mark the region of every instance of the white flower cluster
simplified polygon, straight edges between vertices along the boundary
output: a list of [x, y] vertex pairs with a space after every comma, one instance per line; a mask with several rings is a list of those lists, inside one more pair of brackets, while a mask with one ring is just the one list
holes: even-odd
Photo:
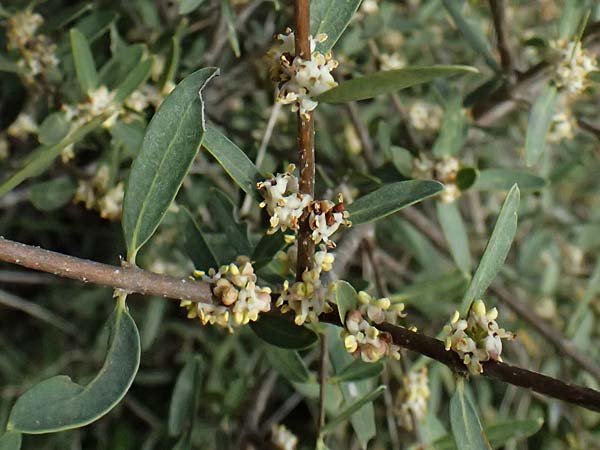
[[386, 356], [396, 359], [400, 359], [399, 347], [393, 343], [392, 336], [387, 332], [383, 332], [371, 324], [364, 318], [362, 313], [358, 309], [348, 313], [345, 323], [345, 328], [342, 332], [342, 336], [346, 350], [355, 355], [359, 354], [364, 362], [376, 362]]
[[8, 126], [7, 132], [8, 136], [19, 139], [24, 140], [29, 134], [33, 134], [38, 132], [38, 125], [32, 115], [26, 112], [21, 112], [9, 127]]
[[444, 326], [444, 331], [450, 335], [446, 338], [445, 347], [447, 351], [452, 350], [458, 354], [473, 375], [483, 373], [482, 362], [493, 360], [501, 361], [502, 344], [501, 339], [514, 339], [514, 335], [499, 327], [496, 321], [498, 314], [496, 307], [487, 312], [483, 301], [477, 300], [471, 306], [466, 319], [460, 319], [459, 311], [455, 312], [450, 325]]
[[269, 312], [271, 305], [271, 289], [267, 287], [260, 287], [256, 285], [257, 278], [252, 265], [246, 257], [238, 257], [236, 263], [225, 265], [216, 270], [212, 268], [206, 273], [202, 271], [195, 271], [194, 276], [212, 285], [213, 294], [218, 304], [196, 303], [189, 301], [181, 301], [180, 305], [188, 309], [188, 318], [199, 318], [203, 325], [214, 324], [227, 328], [232, 331], [233, 327], [247, 324], [251, 321], [256, 321], [260, 312]]
[[271, 429], [271, 443], [279, 450], [296, 450], [298, 443], [298, 438], [289, 430], [283, 425], [273, 425]]
[[425, 419], [427, 412], [427, 403], [430, 396], [430, 390], [428, 384], [428, 375], [427, 368], [423, 368], [420, 372], [412, 371], [408, 373], [408, 375], [403, 377], [403, 385], [400, 389], [397, 395], [395, 412], [400, 426], [410, 431], [413, 429], [413, 418], [419, 422]]
[[395, 52], [390, 54], [386, 53], [379, 54], [380, 65], [380, 70], [385, 71], [400, 69], [406, 67], [406, 61], [399, 53]]
[[341, 225], [350, 226], [351, 224], [348, 220], [348, 214], [345, 210], [345, 206], [342, 195], [338, 195], [338, 204], [336, 204], [328, 200], [314, 201], [309, 204], [308, 209], [310, 211], [309, 224], [312, 231], [312, 238], [316, 245], [323, 242], [327, 248], [335, 248], [335, 243], [329, 239], [339, 228]]
[[599, 70], [594, 55], [582, 48], [581, 42], [577, 41], [569, 41], [562, 39], [551, 42], [551, 46], [558, 54], [561, 59], [558, 63], [555, 75], [555, 80], [556, 84], [559, 88], [563, 88], [572, 95], [579, 95], [587, 88], [588, 84], [587, 76], [591, 72]]
[[359, 305], [358, 309], [348, 313], [345, 323], [345, 328], [342, 334], [347, 352], [360, 355], [365, 362], [375, 362], [387, 355], [397, 359], [400, 357], [399, 347], [393, 344], [391, 335], [386, 332], [382, 332], [370, 323], [380, 324], [384, 322], [396, 324], [399, 318], [407, 317], [404, 311], [405, 307], [403, 303], [392, 303], [388, 297], [376, 299], [364, 291], [359, 291], [357, 298]]
[[299, 219], [312, 200], [312, 196], [307, 194], [303, 194], [298, 191], [299, 186], [297, 177], [293, 175], [294, 165], [290, 164], [285, 173], [280, 173], [269, 179], [257, 183], [257, 189], [262, 190], [265, 200], [259, 204], [261, 208], [266, 208], [270, 216], [270, 224], [271, 228], [268, 233], [270, 234], [274, 233], [278, 230], [286, 231], [288, 228], [297, 232], [299, 225]]
[[[321, 250], [316, 252], [314, 256], [314, 269], [303, 272], [301, 281], [294, 282], [291, 286], [287, 280], [284, 282], [282, 292], [276, 303], [283, 313], [290, 311], [295, 312], [295, 323], [300, 326], [306, 322], [318, 322], [318, 317], [323, 313], [330, 312], [332, 309], [329, 303], [331, 299], [329, 287], [325, 287], [322, 282], [321, 277], [322, 272], [326, 272], [332, 270], [334, 259], [334, 255], [330, 253], [329, 254], [324, 247]], [[289, 251], [286, 258], [290, 269], [296, 265], [290, 260], [297, 257], [297, 246], [292, 246]]]
[[278, 83], [279, 89], [278, 101], [284, 104], [293, 104], [292, 111], [299, 111], [302, 116], [307, 118], [309, 113], [317, 107], [318, 103], [313, 98], [337, 85], [330, 72], [338, 66], [338, 61], [333, 60], [330, 52], [324, 55], [315, 50], [316, 44], [326, 40], [328, 35], [320, 34], [315, 38], [310, 37], [311, 60], [306, 60], [295, 55], [294, 33], [287, 29], [287, 34], [280, 34], [276, 37], [282, 42], [278, 46], [270, 50], [267, 54], [274, 60], [270, 73], [273, 80]]
[[124, 185], [122, 181], [118, 183], [109, 190], [108, 185], [110, 178], [110, 170], [108, 165], [104, 164], [100, 166], [95, 175], [91, 180], [79, 180], [78, 186], [74, 198], [75, 203], [80, 202], [84, 203], [87, 209], [94, 209], [100, 212], [100, 216], [105, 219], [112, 221], [120, 220], [122, 213], [122, 207], [124, 195]]
[[56, 56], [56, 46], [46, 36], [35, 34], [44, 21], [41, 15], [34, 13], [29, 9], [18, 12], [8, 18], [6, 22], [7, 26], [7, 46], [8, 50], [17, 50], [21, 54], [21, 58], [18, 62], [19, 66], [26, 70], [25, 80], [30, 83], [34, 83], [34, 77], [58, 66], [58, 59]]
[[63, 105], [61, 109], [65, 112], [67, 121], [72, 122], [71, 130], [75, 130], [94, 118], [104, 114], [108, 117], [102, 125], [106, 128], [112, 127], [120, 111], [120, 107], [115, 101], [115, 92], [110, 92], [106, 86], [100, 86], [99, 88], [87, 93], [87, 100], [74, 106], [70, 105]]
[[436, 160], [430, 160], [426, 155], [422, 155], [418, 158], [413, 159], [413, 168], [412, 177], [416, 179], [435, 179], [444, 184], [444, 190], [440, 195], [441, 202], [450, 203], [460, 198], [461, 192], [456, 183], [456, 179], [460, 166], [459, 160], [450, 156], [444, 156]]
[[442, 109], [438, 106], [421, 100], [417, 100], [409, 107], [408, 114], [409, 121], [412, 127], [419, 131], [434, 132], [440, 129], [443, 113]]
[[548, 141], [552, 143], [557, 143], [563, 140], [569, 140], [573, 139], [576, 122], [570, 111], [566, 110], [554, 114], [547, 137]]

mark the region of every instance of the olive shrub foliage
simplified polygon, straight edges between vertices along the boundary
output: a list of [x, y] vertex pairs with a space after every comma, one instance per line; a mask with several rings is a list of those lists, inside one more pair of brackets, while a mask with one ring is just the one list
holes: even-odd
[[[598, 390], [600, 257], [598, 66], [600, 8], [594, 1], [322, 0], [287, 2], [253, 0], [81, 1], [0, 2], [0, 236], [108, 264], [119, 264], [211, 286], [212, 298], [174, 301], [70, 282], [4, 265], [0, 266], [0, 449], [331, 449], [362, 448], [451, 449], [598, 449], [600, 415], [486, 378], [486, 364], [503, 361]], [[389, 331], [395, 326], [442, 339], [445, 351], [457, 354], [462, 372], [402, 348]], [[298, 124], [314, 123], [315, 175], [299, 164]], [[308, 267], [300, 267], [302, 246], [316, 247]], [[297, 39], [307, 39], [311, 57], [296, 55]], [[310, 13], [310, 38], [294, 27]]]

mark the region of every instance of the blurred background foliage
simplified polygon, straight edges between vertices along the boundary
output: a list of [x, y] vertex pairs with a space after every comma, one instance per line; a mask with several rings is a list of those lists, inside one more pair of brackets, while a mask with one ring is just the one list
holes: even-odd
[[[543, 135], [541, 158], [526, 166], [525, 145], [531, 107], [549, 77], [547, 67], [553, 62], [550, 40], [576, 35], [585, 11], [592, 7], [583, 36], [584, 47], [598, 55], [600, 8], [595, 2], [506, 0], [506, 31], [515, 71], [507, 77], [500, 68], [489, 2], [424, 0], [390, 1], [366, 0], [333, 50], [341, 65], [334, 73], [339, 80], [367, 73], [412, 65], [469, 64], [481, 72], [439, 81], [343, 107], [322, 104], [316, 114], [317, 192], [323, 198], [343, 192], [348, 202], [384, 183], [413, 177], [420, 160], [456, 156], [463, 172], [455, 202], [428, 201], [377, 223], [347, 230], [340, 241], [334, 276], [350, 281], [357, 289], [376, 291], [377, 277], [389, 295], [408, 304], [409, 322], [428, 335], [436, 335], [460, 303], [470, 273], [484, 248], [507, 190], [516, 181], [522, 190], [517, 236], [498, 282], [511, 298], [525, 305], [593, 361], [598, 361], [600, 268], [600, 139], [598, 72], [586, 93], [561, 103], [571, 114], [572, 133]], [[74, 2], [50, 0], [33, 2], [3, 1], [0, 8], [4, 26], [0, 41], [0, 235], [79, 257], [115, 264], [125, 251], [119, 220], [123, 186], [150, 117], [172, 86], [199, 67], [218, 66], [222, 72], [203, 92], [207, 116], [254, 160], [262, 173], [275, 172], [297, 160], [295, 114], [276, 105], [265, 54], [277, 34], [293, 23], [290, 2], [253, 0], [105, 1]], [[140, 371], [124, 401], [100, 421], [79, 430], [24, 438], [23, 449], [185, 449], [270, 448], [264, 442], [272, 425], [282, 423], [299, 436], [300, 448], [312, 448], [317, 404], [317, 349], [299, 352], [310, 372], [307, 380], [286, 369], [291, 354], [269, 347], [245, 327], [233, 334], [187, 321], [175, 302], [132, 296], [128, 305], [140, 328], [143, 350]], [[14, 400], [32, 384], [57, 373], [67, 373], [84, 384], [102, 364], [106, 340], [101, 330], [113, 307], [110, 290], [81, 285], [4, 265], [0, 267], [0, 424], [4, 424]], [[155, 272], [186, 277], [194, 268], [189, 222], [182, 211], [188, 208], [220, 263], [233, 260], [238, 252], [231, 245], [231, 232], [254, 245], [265, 231], [268, 221], [253, 199], [248, 199], [207, 152], [200, 152], [175, 202], [157, 232], [138, 259], [139, 266]], [[599, 415], [477, 377], [470, 386], [484, 426], [544, 419], [543, 429], [528, 439], [513, 439], [517, 425], [505, 425], [498, 449], [600, 449]], [[359, 427], [338, 427], [330, 447], [355, 449], [378, 429], [368, 448], [392, 448], [394, 431], [405, 448], [453, 448], [432, 444], [449, 433], [448, 402], [455, 383], [448, 368], [430, 363], [428, 415], [416, 433], [397, 428], [394, 403], [402, 383], [401, 363], [388, 361], [384, 372], [363, 382], [367, 393], [379, 378], [390, 387]], [[77, 28], [90, 44], [100, 86], [119, 87], [137, 65], [149, 60], [147, 78], [131, 92], [110, 128], [97, 123], [72, 142], [64, 140], [73, 121], [64, 105], [86, 104], [73, 61], [69, 30]], [[505, 361], [598, 389], [599, 381], [556, 350], [529, 323], [506, 307], [493, 289], [485, 301], [499, 305], [501, 325], [516, 332], [519, 339], [507, 346]], [[18, 63], [23, 51], [8, 46], [11, 16], [27, 7], [45, 19], [29, 52], [46, 55], [46, 64], [38, 72]], [[334, 413], [342, 408], [345, 385], [331, 383], [327, 408]], [[260, 278], [275, 285], [281, 281], [277, 259], [261, 268]], [[193, 389], [177, 393], [178, 374], [194, 380]], [[332, 341], [331, 360], [349, 356]], [[407, 366], [425, 364], [417, 355], [407, 355]], [[25, 168], [29, 168], [17, 183], [6, 182]], [[238, 223], [224, 234], [223, 223]]]

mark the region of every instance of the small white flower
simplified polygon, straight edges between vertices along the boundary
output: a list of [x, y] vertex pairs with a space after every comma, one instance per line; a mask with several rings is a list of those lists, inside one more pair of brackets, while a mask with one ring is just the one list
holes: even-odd
[[290, 431], [283, 425], [273, 425], [271, 429], [271, 441], [274, 446], [279, 450], [295, 450], [298, 445], [298, 438]]
[[437, 105], [433, 105], [421, 100], [416, 100], [410, 107], [408, 111], [409, 121], [412, 127], [418, 130], [423, 131], [435, 132], [440, 129], [443, 113], [442, 109]]
[[310, 203], [309, 208], [310, 213], [309, 218], [309, 224], [312, 231], [312, 238], [316, 245], [323, 242], [328, 248], [335, 248], [335, 243], [329, 238], [339, 229], [340, 225], [351, 226], [351, 222], [348, 219], [349, 215], [345, 210], [345, 205], [343, 201], [343, 197], [339, 196], [337, 205], [328, 200], [316, 201]]
[[547, 138], [549, 142], [557, 143], [563, 140], [571, 140], [574, 136], [574, 130], [576, 126], [576, 121], [569, 111], [561, 111], [553, 115], [549, 132]]
[[384, 53], [379, 56], [380, 62], [380, 68], [382, 71], [386, 71], [400, 69], [404, 68], [406, 65], [406, 60], [402, 56], [395, 52], [394, 53], [388, 54]]
[[400, 359], [399, 347], [393, 343], [391, 335], [386, 332], [382, 332], [367, 321], [359, 310], [355, 310], [348, 313], [345, 323], [345, 328], [342, 332], [342, 337], [347, 351], [360, 356], [363, 361], [368, 362], [376, 362], [386, 356], [396, 359]]
[[514, 335], [499, 327], [496, 321], [498, 314], [496, 307], [486, 312], [485, 305], [480, 299], [472, 304], [466, 319], [460, 319], [458, 312], [455, 312], [450, 324], [444, 328], [449, 335], [445, 344], [446, 350], [454, 350], [461, 358], [471, 373], [476, 374], [483, 373], [482, 361], [494, 360], [501, 361], [502, 344], [501, 339], [514, 339]]
[[555, 74], [555, 81], [558, 87], [566, 89], [571, 95], [579, 95], [586, 89], [589, 83], [587, 77], [590, 72], [599, 70], [596, 60], [593, 54], [582, 48], [581, 42], [569, 41], [563, 39], [550, 42], [551, 46], [561, 59], [558, 63]]
[[423, 368], [420, 372], [410, 371], [407, 376], [403, 377], [403, 385], [399, 390], [396, 402], [396, 413], [400, 426], [410, 431], [413, 429], [413, 417], [419, 422], [424, 420], [427, 414], [427, 403], [430, 396], [430, 390], [428, 386], [428, 376], [427, 369]]

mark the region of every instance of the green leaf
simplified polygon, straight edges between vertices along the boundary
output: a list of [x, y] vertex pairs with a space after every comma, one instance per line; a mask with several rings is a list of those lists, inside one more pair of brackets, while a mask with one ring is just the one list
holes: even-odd
[[176, 195], [199, 149], [205, 131], [203, 102], [200, 92], [204, 87], [219, 71], [214, 68], [205, 68], [197, 71], [186, 77], [171, 93], [164, 101], [148, 125], [144, 138], [141, 151], [132, 166], [125, 194], [122, 223], [128, 250], [128, 260], [133, 263], [137, 252], [152, 235], [160, 223], [169, 206]]
[[565, 3], [561, 9], [559, 25], [559, 38], [564, 39], [569, 41], [576, 40], [577, 31], [578, 27], [588, 8], [588, 2], [585, 0], [572, 0]]
[[347, 207], [350, 214], [350, 219], [354, 225], [358, 224], [370, 222], [380, 219], [396, 212], [403, 208], [419, 202], [436, 194], [444, 189], [443, 185], [437, 181], [421, 180], [411, 180], [387, 184], [376, 190], [358, 199]]
[[231, 5], [230, 0], [221, 0], [221, 15], [225, 22], [227, 30], [227, 34], [228, 40], [233, 51], [235, 56], [239, 58], [241, 54], [239, 42], [236, 30], [235, 22], [235, 18], [232, 9]]
[[504, 262], [509, 251], [516, 232], [518, 217], [518, 211], [520, 196], [520, 192], [518, 187], [514, 185], [508, 194], [501, 209], [493, 231], [478, 266], [462, 301], [461, 308], [462, 313], [466, 313], [472, 301], [481, 298], [484, 292], [489, 286], [497, 274]]
[[462, 272], [467, 274], [470, 273], [472, 264], [467, 231], [461, 214], [456, 202], [446, 203], [440, 201], [436, 203], [438, 219], [447, 242], [452, 256], [457, 265]]
[[0, 185], [0, 197], [9, 192], [24, 181], [32, 177], [38, 176], [46, 170], [61, 153], [66, 147], [79, 141], [91, 132], [98, 128], [108, 118], [104, 115], [101, 115], [88, 122], [80, 128], [71, 133], [60, 142], [52, 146], [44, 146], [40, 147], [29, 156], [25, 165], [19, 170]]
[[[533, 435], [539, 431], [544, 423], [543, 419], [539, 419], [519, 420], [509, 421], [499, 424], [486, 427], [483, 429], [492, 448], [496, 449], [505, 446], [510, 440], [521, 440]], [[456, 444], [451, 436], [445, 436], [435, 441], [432, 445], [432, 450], [458, 450]]]
[[546, 146], [547, 135], [550, 129], [558, 96], [556, 87], [549, 84], [542, 89], [531, 110], [528, 125], [525, 145], [526, 161], [528, 166], [535, 164], [539, 159]]
[[177, 73], [179, 66], [181, 54], [181, 44], [180, 27], [178, 27], [176, 32], [174, 36], [172, 36], [170, 50], [168, 56], [168, 64], [162, 75], [160, 79], [160, 85], [164, 91], [168, 87], [168, 83], [172, 82], [176, 79]]
[[328, 37], [326, 41], [322, 43], [317, 43], [316, 50], [324, 54], [332, 48], [343, 33], [360, 5], [361, 0], [312, 0], [310, 6], [310, 14], [311, 32], [312, 36], [316, 36], [321, 33], [325, 33]]
[[192, 12], [200, 6], [204, 1], [205, 0], [179, 0], [179, 14], [182, 15], [188, 14]]
[[399, 173], [406, 177], [410, 177], [413, 169], [413, 156], [410, 151], [404, 148], [392, 145], [389, 149], [392, 158], [392, 162]]
[[180, 206], [179, 216], [183, 237], [183, 241], [184, 245], [183, 249], [188, 256], [193, 261], [195, 269], [207, 271], [210, 267], [217, 269], [219, 265], [216, 257], [205, 239], [201, 229], [193, 217], [191, 213], [187, 208]]
[[67, 136], [71, 127], [71, 123], [67, 118], [65, 113], [61, 111], [56, 111], [47, 116], [39, 127], [38, 132], [38, 138], [41, 144], [49, 146], [54, 145], [58, 143]]
[[277, 314], [262, 314], [257, 322], [250, 322], [250, 327], [256, 335], [266, 342], [277, 347], [288, 349], [300, 350], [310, 347], [318, 340], [318, 336], [312, 331], [304, 326], [298, 326], [292, 321], [290, 317]]
[[22, 72], [22, 68], [15, 62], [6, 58], [5, 56], [1, 55], [0, 56], [0, 72], [18, 73]]
[[102, 368], [94, 379], [85, 387], [75, 383], [67, 376], [63, 375], [56, 376], [41, 382], [23, 394], [13, 406], [8, 422], [7, 429], [32, 434], [55, 432], [81, 427], [91, 423], [108, 413], [123, 397], [129, 389], [138, 370], [140, 359], [140, 340], [137, 328], [132, 318], [126, 310], [124, 302], [119, 302], [112, 316], [110, 327], [110, 341], [106, 359]]
[[267, 348], [265, 353], [271, 365], [278, 373], [291, 382], [302, 383], [308, 382], [310, 375], [307, 367], [297, 351], [293, 350], [287, 350], [274, 346], [269, 345]]
[[386, 386], [381, 385], [376, 388], [349, 406], [345, 409], [336, 417], [332, 420], [327, 423], [322, 429], [323, 435], [332, 431], [340, 424], [349, 418], [353, 414], [363, 407], [363, 406], [372, 402], [380, 395], [386, 390]]
[[257, 168], [241, 149], [237, 146], [213, 126], [209, 124], [207, 127], [202, 145], [213, 156], [226, 172], [241, 189], [255, 198], [260, 199], [255, 184], [263, 178]]
[[29, 199], [36, 208], [41, 211], [49, 211], [57, 209], [68, 203], [73, 197], [77, 188], [74, 182], [69, 177], [61, 177], [45, 182], [34, 184], [29, 190]]
[[513, 185], [517, 184], [520, 190], [540, 190], [546, 186], [546, 180], [529, 172], [515, 169], [485, 169], [480, 171], [476, 181], [470, 189], [474, 191], [494, 191], [509, 190]]
[[432, 150], [433, 154], [439, 157], [447, 155], [451, 156], [457, 154], [462, 148], [466, 137], [467, 125], [467, 118], [463, 111], [463, 104], [461, 96], [457, 93], [454, 93], [446, 105], [440, 132], [435, 142]]
[[469, 66], [453, 65], [439, 65], [435, 66], [414, 67], [378, 72], [346, 81], [316, 97], [316, 101], [327, 103], [341, 103], [372, 98], [378, 95], [387, 94], [419, 84], [425, 83], [438, 78], [467, 73], [477, 73], [477, 69]]
[[474, 406], [465, 394], [464, 389], [464, 380], [461, 379], [457, 384], [457, 388], [450, 401], [450, 419], [452, 431], [457, 447], [461, 450], [491, 450], [491, 447], [486, 437]]
[[20, 450], [22, 442], [22, 437], [21, 433], [15, 432], [11, 432], [9, 431], [0, 436], [0, 450]]
[[147, 297], [147, 303], [143, 321], [140, 327], [141, 349], [144, 352], [149, 349], [156, 340], [159, 335], [165, 314], [167, 305], [167, 303], [164, 298], [158, 297]]
[[480, 30], [466, 20], [461, 11], [461, 8], [464, 2], [453, 0], [441, 0], [444, 6], [452, 18], [456, 26], [461, 32], [471, 47], [484, 58], [487, 65], [497, 72], [501, 70], [499, 65], [491, 52], [490, 46], [483, 34]]
[[[369, 440], [375, 436], [376, 430], [374, 409], [373, 404], [369, 402], [353, 413], [350, 419], [353, 428], [360, 444], [362, 448], [367, 448]], [[327, 326], [328, 334], [328, 338], [329, 356], [335, 376], [339, 373], [355, 360], [346, 350], [340, 336], [340, 328], [330, 325]], [[351, 405], [371, 391], [371, 384], [369, 380], [363, 380], [361, 381], [343, 382], [339, 384], [346, 405]]]
[[273, 260], [275, 255], [286, 246], [284, 235], [280, 230], [272, 234], [265, 233], [254, 249], [252, 255], [252, 259], [254, 262], [255, 269], [263, 267]]
[[70, 35], [72, 51], [74, 61], [78, 80], [83, 92], [87, 94], [89, 93], [98, 87], [98, 76], [90, 47], [88, 41], [82, 32], [75, 28], [70, 30]]
[[571, 317], [567, 329], [567, 334], [570, 338], [574, 336], [584, 317], [588, 309], [589, 304], [591, 303], [600, 291], [600, 256], [596, 258], [595, 267], [589, 278], [585, 292], [582, 299], [579, 301], [574, 313]]
[[173, 391], [169, 408], [168, 425], [168, 434], [175, 437], [181, 433], [186, 422], [190, 421], [193, 415], [194, 399], [199, 386], [201, 382], [202, 361], [200, 357], [196, 356], [192, 356], [185, 365], [178, 376]]
[[115, 94], [115, 101], [122, 102], [130, 95], [142, 85], [143, 85], [150, 76], [153, 63], [153, 58], [148, 58], [140, 63], [127, 75], [123, 81], [117, 88]]
[[333, 284], [333, 289], [334, 299], [337, 306], [339, 316], [342, 324], [345, 323], [347, 312], [357, 309], [357, 293], [353, 286], [347, 282], [340, 279]]
[[336, 375], [330, 378], [330, 383], [357, 381], [374, 378], [380, 375], [384, 368], [383, 363], [367, 363], [356, 357], [352, 362], [345, 367]]
[[[225, 234], [227, 245], [234, 250], [234, 254], [248, 256], [252, 252], [250, 243], [249, 243], [246, 223], [238, 220], [238, 212], [236, 207], [228, 196], [218, 189], [210, 188], [210, 195], [212, 200], [209, 205], [209, 208], [215, 218], [215, 222], [219, 224], [219, 231]], [[230, 261], [220, 261], [222, 264]]]
[[103, 65], [99, 71], [100, 84], [105, 86], [110, 89], [114, 89], [126, 79], [129, 74], [133, 71], [135, 67], [139, 65], [144, 55], [147, 51], [146, 46], [142, 44], [136, 44], [127, 46], [119, 47], [114, 55]]
[[459, 169], [457, 173], [455, 182], [458, 188], [462, 191], [470, 189], [472, 185], [476, 182], [478, 175], [478, 170], [472, 167], [464, 167]]

